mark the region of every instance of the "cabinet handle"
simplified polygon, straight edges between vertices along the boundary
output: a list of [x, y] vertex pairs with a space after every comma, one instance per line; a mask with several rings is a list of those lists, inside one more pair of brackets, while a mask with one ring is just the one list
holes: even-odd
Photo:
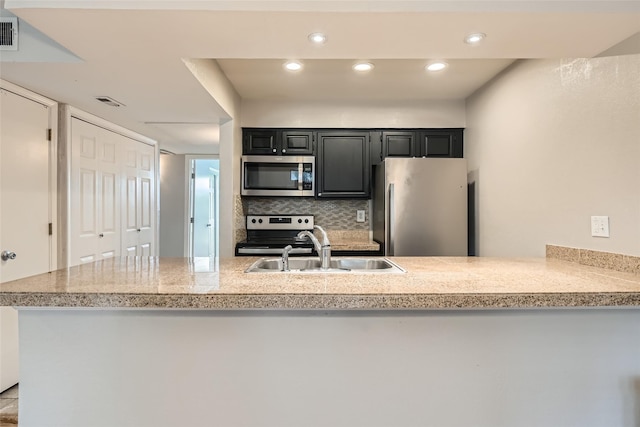
[[137, 232], [141, 232], [141, 229], [137, 229]]
[[282, 153], [286, 153], [286, 149], [284, 149], [283, 148]]
[[98, 236], [99, 238], [103, 238], [104, 236], [103, 232], [102, 234], [101, 232]]
[[275, 153], [278, 151], [274, 148], [273, 150], [272, 148], [272, 152]]

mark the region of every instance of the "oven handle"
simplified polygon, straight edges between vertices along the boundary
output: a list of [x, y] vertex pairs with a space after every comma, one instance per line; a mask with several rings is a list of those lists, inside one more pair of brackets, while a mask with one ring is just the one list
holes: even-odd
[[[284, 248], [238, 248], [238, 254], [254, 254], [258, 255], [265, 254], [265, 255], [272, 254], [282, 254]], [[294, 248], [289, 251], [289, 254], [312, 254], [312, 248]]]

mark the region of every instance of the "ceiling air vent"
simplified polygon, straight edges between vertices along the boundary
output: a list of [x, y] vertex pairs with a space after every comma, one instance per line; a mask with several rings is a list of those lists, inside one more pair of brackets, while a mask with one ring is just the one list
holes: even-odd
[[107, 96], [96, 96], [95, 99], [105, 104], [110, 106], [117, 107], [123, 106], [125, 105]]
[[18, 50], [18, 22], [17, 18], [13, 17], [0, 17], [0, 50]]

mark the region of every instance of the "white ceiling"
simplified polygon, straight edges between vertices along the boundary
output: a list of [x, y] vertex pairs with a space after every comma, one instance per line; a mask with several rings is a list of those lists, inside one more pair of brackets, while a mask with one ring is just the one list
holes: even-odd
[[[361, 100], [400, 101], [464, 99], [518, 58], [594, 57], [626, 40], [625, 50], [639, 54], [638, 37], [631, 37], [640, 31], [640, 0], [614, 1], [425, 1], [328, 1], [299, 0], [277, 1], [196, 1], [6, 0], [4, 8], [82, 60], [34, 61], [32, 51], [28, 62], [2, 51], [1, 78], [62, 102], [67, 103], [158, 140], [163, 148], [176, 152], [215, 152], [218, 123], [229, 119], [186, 67], [182, 58], [215, 58], [245, 103], [251, 100]], [[451, 66], [437, 74], [427, 74], [423, 67], [431, 59], [446, 59]], [[481, 31], [488, 35], [482, 46], [469, 46], [462, 41], [466, 33]], [[302, 59], [305, 69], [292, 75], [281, 68], [284, 59]], [[355, 74], [350, 65], [360, 59], [373, 62], [377, 66], [369, 73]], [[323, 46], [311, 46], [306, 35], [318, 31], [325, 32], [330, 40]], [[94, 97], [107, 95], [125, 104], [117, 109], [100, 104]]]

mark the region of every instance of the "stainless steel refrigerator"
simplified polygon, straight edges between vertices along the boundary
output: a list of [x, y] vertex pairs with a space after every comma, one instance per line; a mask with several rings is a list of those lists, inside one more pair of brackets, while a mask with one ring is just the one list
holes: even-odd
[[466, 256], [468, 252], [467, 241], [468, 237], [467, 182], [467, 166], [465, 158], [389, 158], [374, 169], [374, 189], [372, 223], [374, 239], [382, 245], [386, 256]]

